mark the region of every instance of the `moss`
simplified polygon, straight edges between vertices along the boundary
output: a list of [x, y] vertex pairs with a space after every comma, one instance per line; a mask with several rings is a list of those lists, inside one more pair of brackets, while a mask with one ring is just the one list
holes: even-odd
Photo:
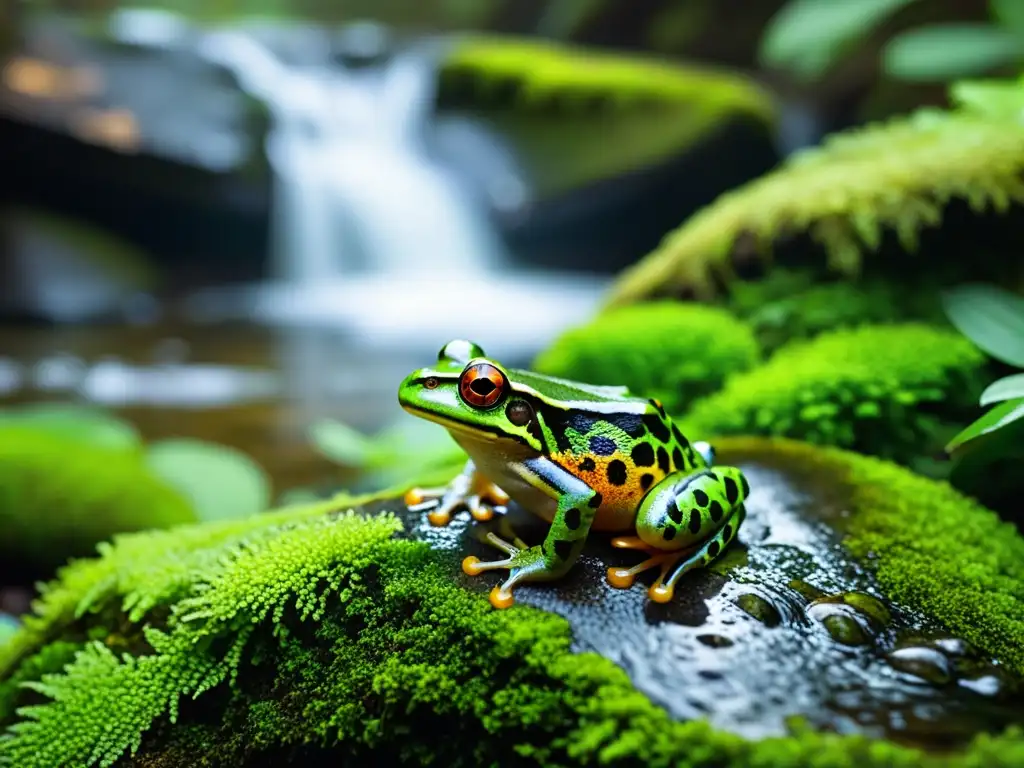
[[975, 212], [1008, 210], [1011, 204], [1024, 201], [1024, 131], [1016, 115], [966, 106], [947, 111], [925, 110], [881, 123], [857, 127], [829, 137], [819, 146], [796, 153], [771, 172], [718, 198], [664, 238], [654, 251], [622, 275], [608, 297], [609, 305], [630, 303], [685, 286], [701, 297], [714, 294], [716, 282], [730, 278], [729, 257], [740, 244], [765, 257], [776, 240], [803, 232], [826, 253], [828, 265], [846, 274], [858, 271], [864, 253], [878, 251], [885, 235], [892, 232], [904, 252], [915, 252], [921, 229], [938, 225], [951, 201], [962, 200]]
[[944, 322], [937, 291], [921, 290], [921, 286], [909, 287], [892, 280], [868, 279], [843, 281], [835, 280], [821, 280], [810, 270], [797, 270], [775, 267], [764, 279], [756, 281], [737, 281], [730, 285], [726, 307], [751, 325], [762, 347], [769, 352], [773, 352], [787, 342], [811, 338], [823, 332], [872, 324], [919, 320], [937, 323]]
[[940, 448], [946, 431], [973, 419], [978, 396], [985, 383], [986, 357], [958, 333], [910, 323], [843, 329], [784, 346], [764, 364], [729, 380], [723, 389], [695, 403], [683, 420], [688, 432], [710, 438], [719, 435], [778, 435], [847, 448], [908, 463], [927, 453], [928, 447]]
[[534, 361], [534, 370], [551, 375], [610, 385], [627, 385], [634, 393], [659, 398], [671, 413], [681, 412], [693, 399], [714, 392], [731, 375], [752, 368], [760, 358], [759, 348], [750, 327], [721, 308], [674, 302], [652, 302], [602, 313], [589, 323], [566, 331]]
[[482, 87], [516, 81], [519, 104], [524, 107], [547, 105], [553, 94], [583, 104], [595, 95], [604, 96], [621, 105], [649, 102], [687, 104], [714, 112], [726, 111], [747, 113], [767, 122], [775, 120], [776, 108], [768, 93], [749, 80], [734, 74], [705, 68], [685, 67], [657, 58], [591, 49], [532, 38], [470, 35], [458, 38], [444, 56], [442, 77], [466, 71], [480, 77]]
[[736, 121], [753, 128], [754, 135], [767, 138], [767, 130], [776, 120], [776, 107], [768, 93], [747, 77], [728, 71], [685, 65], [635, 53], [628, 54], [532, 38], [468, 35], [454, 39], [442, 61], [438, 94], [439, 105], [448, 108], [470, 108], [500, 117], [498, 127], [523, 146], [534, 192], [557, 195], [577, 187], [662, 162], [693, 147], [728, 121]]
[[[20, 664], [9, 664], [0, 679], [25, 681], [38, 702], [20, 710], [0, 743], [0, 765], [33, 766], [113, 764], [144, 766], [383, 763], [705, 766], [1009, 766], [1024, 758], [1024, 733], [978, 737], [964, 755], [935, 756], [865, 737], [819, 733], [794, 725], [793, 736], [752, 741], [713, 729], [704, 721], [677, 722], [633, 688], [625, 671], [598, 655], [572, 653], [569, 626], [562, 618], [523, 606], [495, 612], [484, 597], [461, 589], [427, 544], [393, 536], [399, 526], [390, 514], [369, 518], [344, 511], [357, 500], [341, 498], [243, 520], [122, 536], [97, 559], [74, 564], [48, 589], [22, 633]], [[1006, 525], [941, 484], [914, 477], [898, 467], [837, 451], [822, 452], [789, 442], [748, 441], [723, 445], [723, 453], [758, 450], [771, 457], [793, 456], [825, 483], [849, 483], [854, 504], [848, 544], [877, 568], [882, 582], [900, 599], [919, 604], [1018, 671], [1024, 668], [1020, 586], [1024, 581], [1024, 543]], [[149, 643], [117, 655], [101, 642], [87, 642], [62, 674], [32, 660], [51, 638], [84, 637], [115, 622], [120, 635], [127, 623], [143, 630]]]
[[141, 451], [109, 448], [98, 445], [87, 445], [73, 438], [12, 424], [0, 426], [0, 528], [5, 532], [0, 542], [0, 562], [19, 562], [34, 570], [49, 573], [69, 557], [92, 554], [97, 543], [116, 533], [196, 521], [188, 500], [147, 470]]
[[889, 600], [918, 609], [945, 625], [949, 630], [997, 658], [1016, 674], [1024, 674], [1024, 540], [1012, 524], [1001, 520], [997, 514], [959, 493], [946, 482], [922, 477], [881, 459], [779, 438], [738, 438], [723, 439], [717, 446], [722, 461], [752, 459], [803, 472], [816, 488], [843, 499], [848, 515], [830, 522], [842, 530], [844, 546], [876, 572], [878, 582]]

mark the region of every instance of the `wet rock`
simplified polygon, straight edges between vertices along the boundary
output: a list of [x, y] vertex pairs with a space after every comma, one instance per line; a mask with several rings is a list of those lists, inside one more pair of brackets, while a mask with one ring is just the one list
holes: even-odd
[[862, 614], [867, 616], [877, 625], [881, 628], [888, 626], [892, 618], [889, 610], [883, 602], [873, 596], [862, 592], [847, 592], [842, 595], [843, 602], [852, 607]]
[[[636, 687], [678, 719], [705, 718], [713, 725], [753, 739], [785, 734], [794, 717], [822, 729], [889, 737], [928, 748], [942, 739], [942, 748], [966, 742], [979, 730], [997, 730], [1020, 719], [1020, 707], [982, 694], [989, 682], [936, 688], [924, 681], [947, 681], [956, 676], [951, 659], [927, 644], [949, 636], [920, 625], [914, 615], [884, 600], [868, 569], [850, 558], [827, 522], [841, 517], [845, 499], [808, 492], [799, 475], [752, 461], [739, 464], [756, 492], [747, 503], [748, 517], [734, 546], [710, 569], [693, 571], [680, 580], [669, 604], [651, 603], [646, 592], [654, 575], [641, 575], [629, 589], [616, 589], [607, 584], [608, 567], [628, 567], [642, 560], [643, 554], [613, 549], [604, 535], [591, 535], [579, 563], [560, 581], [517, 588], [516, 601], [563, 615], [572, 626], [575, 650], [600, 653], [626, 669]], [[450, 571], [466, 588], [486, 595], [500, 577], [497, 573], [473, 578], [464, 575], [459, 564], [467, 554], [490, 560], [501, 555], [484, 541], [488, 530], [507, 537], [510, 527], [529, 545], [543, 540], [548, 526], [512, 504], [506, 518], [475, 524], [463, 510], [447, 528], [434, 528], [419, 514], [409, 513], [407, 532], [450, 554]], [[915, 637], [915, 651], [888, 656], [898, 637]], [[942, 659], [914, 655], [922, 648]]]
[[779, 611], [769, 602], [763, 598], [753, 593], [745, 593], [738, 597], [736, 603], [747, 614], [768, 627], [778, 626], [782, 620]]
[[962, 679], [958, 681], [960, 686], [984, 696], [993, 697], [1002, 692], [1004, 682], [1000, 675], [988, 674], [972, 679]]
[[961, 657], [974, 652], [971, 646], [963, 640], [958, 638], [948, 637], [950, 638], [939, 638], [931, 641], [931, 645], [951, 657]]
[[936, 685], [943, 685], [950, 682], [953, 677], [953, 670], [949, 660], [944, 654], [932, 648], [924, 647], [907, 647], [894, 650], [888, 656], [889, 661], [893, 668], [908, 675]]

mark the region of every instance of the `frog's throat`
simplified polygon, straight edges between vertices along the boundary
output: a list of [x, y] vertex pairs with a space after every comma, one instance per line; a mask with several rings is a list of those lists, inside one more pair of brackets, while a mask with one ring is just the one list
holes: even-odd
[[497, 441], [503, 438], [501, 434], [483, 429], [478, 426], [467, 425], [441, 415], [436, 412], [402, 402], [403, 409], [412, 414], [431, 422], [439, 424], [451, 432], [470, 436], [479, 441]]

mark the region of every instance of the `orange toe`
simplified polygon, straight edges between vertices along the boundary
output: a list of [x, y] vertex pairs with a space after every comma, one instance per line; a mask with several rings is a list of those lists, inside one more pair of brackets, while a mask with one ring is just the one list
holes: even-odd
[[614, 567], [607, 570], [607, 580], [610, 585], [616, 588], [622, 589], [626, 589], [632, 586], [635, 580], [635, 575], [625, 568], [616, 568]]
[[435, 511], [428, 513], [427, 517], [430, 523], [439, 527], [446, 526], [451, 520], [451, 516], [449, 512], [445, 511]]
[[662, 603], [668, 603], [673, 597], [675, 590], [662, 584], [657, 584], [648, 589], [648, 596], [653, 602]]
[[511, 606], [514, 602], [513, 596], [511, 591], [505, 591], [499, 586], [495, 586], [489, 594], [489, 600], [492, 606], [497, 609], [505, 609]]
[[480, 567], [481, 561], [476, 556], [467, 556], [462, 562], [462, 568], [465, 573], [470, 576], [475, 576], [482, 572], [481, 571]]

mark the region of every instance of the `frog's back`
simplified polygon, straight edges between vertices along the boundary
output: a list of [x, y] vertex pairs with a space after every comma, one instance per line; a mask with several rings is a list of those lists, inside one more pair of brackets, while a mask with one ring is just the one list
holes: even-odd
[[[594, 530], [623, 531], [632, 529], [638, 505], [650, 488], [674, 470], [687, 472], [704, 465], [704, 461], [667, 414], [659, 401], [633, 396], [626, 387], [598, 387], [544, 377], [543, 395], [537, 394], [545, 452], [551, 459], [602, 495], [594, 525]], [[517, 380], [531, 390], [529, 372]]]

